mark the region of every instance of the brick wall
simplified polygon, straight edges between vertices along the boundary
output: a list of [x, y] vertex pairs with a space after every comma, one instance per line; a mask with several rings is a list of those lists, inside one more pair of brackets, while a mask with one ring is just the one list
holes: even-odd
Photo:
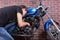
[[38, 5], [37, 2], [38, 4], [37, 0], [0, 0], [0, 7], [8, 6], [13, 5], [21, 5], [21, 4], [31, 7], [29, 6], [33, 7], [32, 6], [36, 7]]
[[[42, 4], [46, 7], [49, 7], [47, 13], [49, 13], [49, 15], [51, 15], [53, 19], [57, 21], [58, 22], [60, 22], [60, 0], [42, 0]], [[2, 7], [14, 5], [21, 5], [21, 4], [25, 5], [29, 7], [37, 7], [39, 3], [38, 2], [40, 1], [36, 0], [0, 0], [0, 9]], [[40, 24], [41, 22], [41, 26], [40, 27], [35, 34], [37, 35], [34, 36], [34, 40], [48, 40], [46, 38], [46, 34], [44, 32], [42, 22], [41, 20]], [[42, 18], [44, 18], [44, 22], [48, 19], [46, 15]], [[49, 39], [49, 38], [48, 37], [48, 39]]]

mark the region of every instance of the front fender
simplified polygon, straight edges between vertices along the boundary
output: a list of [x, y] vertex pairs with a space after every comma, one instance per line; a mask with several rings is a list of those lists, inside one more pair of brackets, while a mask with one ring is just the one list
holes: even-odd
[[47, 20], [44, 25], [44, 30], [47, 31], [49, 27], [50, 24], [52, 23], [51, 20]]

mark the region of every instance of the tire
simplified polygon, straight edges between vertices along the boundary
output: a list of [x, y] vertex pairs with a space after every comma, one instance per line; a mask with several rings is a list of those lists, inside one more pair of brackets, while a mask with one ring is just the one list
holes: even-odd
[[46, 31], [48, 36], [52, 39], [50, 40], [58, 40], [58, 34], [54, 27], [54, 25], [49, 25], [49, 29]]
[[[59, 40], [60, 38], [60, 34], [55, 27], [49, 19], [45, 24], [45, 27], [44, 28], [47, 34], [51, 39], [52, 40]], [[60, 30], [59, 24], [58, 27]]]

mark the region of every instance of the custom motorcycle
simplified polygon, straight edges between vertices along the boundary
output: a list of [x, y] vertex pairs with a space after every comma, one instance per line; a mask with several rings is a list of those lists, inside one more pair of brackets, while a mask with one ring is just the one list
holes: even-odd
[[[41, 4], [41, 2], [40, 2], [39, 6], [37, 8], [32, 8], [32, 7], [28, 8], [28, 10], [27, 10], [27, 15], [25, 17], [23, 17], [23, 20], [30, 23], [31, 26], [25, 26], [25, 27], [20, 28], [18, 27], [15, 29], [15, 31], [13, 32], [13, 35], [17, 36], [18, 35], [18, 36], [21, 35], [21, 36], [30, 36], [33, 35], [39, 27], [40, 25], [40, 21], [42, 18], [46, 14], [47, 17], [48, 17], [48, 20], [44, 23], [44, 29], [48, 36], [49, 35], [49, 36], [52, 40], [59, 40], [59, 38], [60, 36], [59, 36], [60, 35], [59, 32], [60, 32], [60, 27], [59, 27], [59, 24], [51, 18], [51, 16], [48, 13], [46, 13], [46, 11], [48, 9], [48, 7], [47, 8], [44, 8], [44, 6]], [[19, 34], [19, 35], [18, 34]]]

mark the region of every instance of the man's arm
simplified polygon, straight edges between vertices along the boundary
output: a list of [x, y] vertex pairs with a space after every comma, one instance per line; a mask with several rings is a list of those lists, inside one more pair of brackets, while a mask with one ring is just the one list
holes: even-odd
[[22, 27], [27, 25], [30, 26], [30, 24], [26, 22], [25, 23], [22, 19], [22, 17], [21, 13], [18, 12], [17, 15], [17, 19], [19, 27]]

